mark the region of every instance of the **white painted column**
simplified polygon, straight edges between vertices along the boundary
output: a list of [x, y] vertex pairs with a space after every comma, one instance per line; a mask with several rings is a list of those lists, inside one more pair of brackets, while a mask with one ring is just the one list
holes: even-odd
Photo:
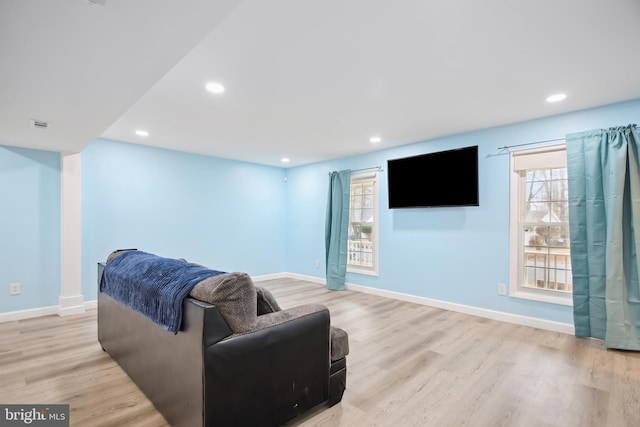
[[83, 313], [85, 309], [82, 292], [82, 242], [81, 193], [81, 153], [62, 153], [61, 206], [62, 204], [61, 220], [62, 270], [61, 293], [59, 299], [59, 315], [62, 316]]

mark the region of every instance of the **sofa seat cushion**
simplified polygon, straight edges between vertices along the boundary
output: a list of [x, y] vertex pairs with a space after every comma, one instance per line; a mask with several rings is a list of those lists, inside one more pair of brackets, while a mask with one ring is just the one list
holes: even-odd
[[[342, 359], [349, 354], [348, 334], [343, 330], [337, 327], [331, 326], [330, 331], [331, 359], [332, 362]], [[281, 308], [272, 293], [268, 290], [262, 287], [256, 286], [257, 300], [257, 315], [260, 316], [271, 313], [280, 312]]]
[[349, 352], [348, 334], [343, 330], [335, 326], [331, 326], [330, 329], [331, 357], [331, 361], [336, 361], [341, 359], [347, 356]]
[[197, 284], [191, 291], [189, 295], [194, 298], [215, 305], [231, 330], [235, 333], [243, 333], [251, 330], [255, 327], [257, 316], [256, 310], [257, 300], [256, 290], [253, 282], [248, 274], [239, 272], [233, 272], [212, 277], [204, 280]]

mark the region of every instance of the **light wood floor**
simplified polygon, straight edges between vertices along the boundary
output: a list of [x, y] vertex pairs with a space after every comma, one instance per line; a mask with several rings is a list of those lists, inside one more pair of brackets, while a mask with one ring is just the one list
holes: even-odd
[[[350, 291], [332, 292], [317, 284], [290, 279], [278, 279], [259, 283], [271, 290], [284, 308], [307, 302], [322, 302], [330, 308], [333, 323], [349, 332], [350, 349], [346, 390], [342, 402], [332, 407], [314, 411], [304, 418], [290, 422], [287, 426], [436, 426], [440, 427], [463, 426], [592, 426], [605, 427], [640, 426], [640, 353], [606, 350], [600, 341], [576, 338], [569, 335], [514, 325]], [[85, 314], [63, 318], [52, 316], [0, 324], [0, 403], [70, 403], [72, 426], [165, 426], [166, 422], [139, 390], [101, 348], [96, 337], [96, 313], [94, 309]]]

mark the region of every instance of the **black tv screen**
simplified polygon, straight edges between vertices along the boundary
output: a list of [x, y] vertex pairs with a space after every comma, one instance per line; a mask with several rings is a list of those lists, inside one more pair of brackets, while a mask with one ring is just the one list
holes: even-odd
[[479, 206], [478, 177], [478, 145], [419, 155], [410, 157], [387, 160], [387, 167], [389, 208]]

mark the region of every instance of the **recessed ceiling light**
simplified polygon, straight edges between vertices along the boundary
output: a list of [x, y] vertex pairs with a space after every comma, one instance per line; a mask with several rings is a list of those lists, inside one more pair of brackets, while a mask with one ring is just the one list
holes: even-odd
[[219, 83], [213, 82], [211, 82], [205, 85], [206, 89], [211, 92], [216, 94], [220, 94], [224, 92], [225, 90], [224, 86]]
[[147, 131], [143, 130], [137, 130], [135, 131], [136, 135], [143, 137], [149, 136], [149, 133]]
[[33, 119], [29, 120], [29, 126], [32, 128], [42, 129], [46, 129], [50, 127], [51, 123], [42, 120], [38, 120]]
[[555, 94], [550, 96], [546, 98], [546, 101], [551, 103], [556, 102], [558, 102], [563, 100], [566, 98], [566, 94], [560, 93], [559, 94]]
[[281, 160], [281, 162], [286, 163], [290, 162], [290, 158], [284, 157]]
[[370, 138], [370, 142], [373, 143], [377, 143], [381, 142], [381, 137], [378, 136], [374, 136]]

